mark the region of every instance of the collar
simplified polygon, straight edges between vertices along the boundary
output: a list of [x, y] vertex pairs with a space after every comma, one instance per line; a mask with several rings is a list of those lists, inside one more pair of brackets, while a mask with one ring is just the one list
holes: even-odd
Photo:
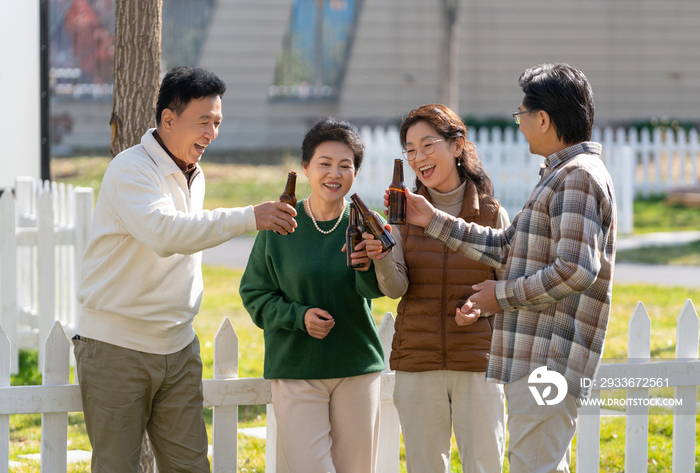
[[193, 163], [186, 163], [177, 158], [165, 145], [161, 138], [157, 132], [157, 129], [154, 129], [152, 134], [158, 143], [163, 149], [167, 154], [175, 163], [182, 172], [186, 174], [193, 172], [197, 165]]
[[456, 202], [462, 199], [462, 207], [458, 216], [469, 216], [479, 214], [480, 210], [479, 195], [476, 186], [470, 181], [466, 180], [455, 190], [448, 193], [441, 193], [433, 189], [429, 189], [424, 184], [418, 192], [418, 193], [426, 198], [429, 202], [434, 203], [437, 201], [450, 205], [452, 202]]
[[464, 196], [465, 189], [467, 182], [466, 180], [456, 188], [449, 192], [443, 193], [436, 190], [437, 189], [429, 188], [427, 189], [430, 195], [430, 199], [432, 203], [442, 205], [453, 205], [463, 200]]
[[541, 176], [548, 168], [553, 169], [562, 163], [580, 154], [591, 154], [600, 157], [602, 150], [601, 144], [596, 142], [581, 142], [563, 149], [547, 157], [541, 167], [540, 174]]

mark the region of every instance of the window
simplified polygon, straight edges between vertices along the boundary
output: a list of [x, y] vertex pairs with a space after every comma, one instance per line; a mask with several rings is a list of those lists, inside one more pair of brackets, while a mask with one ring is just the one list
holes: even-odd
[[354, 32], [360, 0], [294, 0], [290, 21], [279, 57], [273, 84], [269, 88], [269, 100], [333, 101], [338, 99]]
[[[52, 96], [61, 100], [111, 100], [113, 80], [115, 5], [113, 0], [51, 0], [50, 5], [50, 71]], [[172, 67], [178, 65], [193, 66], [197, 63], [204, 38], [211, 16], [214, 0], [164, 0], [162, 11], [162, 57], [163, 73]]]

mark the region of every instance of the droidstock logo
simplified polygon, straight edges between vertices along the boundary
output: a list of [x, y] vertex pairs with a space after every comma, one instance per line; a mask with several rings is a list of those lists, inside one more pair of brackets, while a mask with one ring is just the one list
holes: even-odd
[[[558, 372], [547, 370], [547, 366], [543, 366], [533, 371], [528, 378], [529, 388], [537, 404], [541, 406], [545, 405], [555, 405], [561, 402], [568, 392], [568, 387], [565, 378]], [[556, 386], [557, 390], [557, 395], [552, 399], [546, 399], [550, 396], [552, 389], [552, 385]], [[541, 395], [537, 387], [530, 384], [547, 384]]]

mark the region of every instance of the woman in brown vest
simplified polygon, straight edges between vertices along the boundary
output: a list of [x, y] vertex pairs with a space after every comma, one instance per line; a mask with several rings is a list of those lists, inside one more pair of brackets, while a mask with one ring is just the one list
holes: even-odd
[[[396, 375], [394, 401], [400, 416], [409, 473], [450, 472], [451, 437], [453, 428], [464, 472], [496, 473], [501, 471], [505, 447], [505, 399], [502, 385], [484, 381], [491, 341], [493, 315], [475, 312], [464, 314], [458, 311], [474, 291], [471, 286], [485, 280], [499, 278], [491, 267], [459, 255], [436, 240], [426, 235], [421, 227], [406, 225], [391, 229], [397, 243], [391, 252], [381, 253], [381, 245], [365, 232], [368, 254], [374, 261], [380, 289], [388, 297], [401, 299], [398, 308], [390, 364]], [[415, 192], [425, 197], [437, 208], [467, 221], [499, 228], [508, 227], [508, 215], [493, 196], [492, 184], [483, 169], [472, 143], [466, 142], [466, 126], [455, 113], [444, 105], [432, 104], [413, 109], [401, 125], [400, 137], [405, 157], [417, 176]]]

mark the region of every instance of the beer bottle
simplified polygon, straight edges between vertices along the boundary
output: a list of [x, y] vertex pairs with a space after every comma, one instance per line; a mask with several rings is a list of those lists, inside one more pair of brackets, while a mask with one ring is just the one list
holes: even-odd
[[382, 252], [385, 252], [392, 248], [396, 243], [390, 233], [386, 230], [377, 214], [369, 209], [356, 192], [350, 197], [355, 204], [361, 216], [363, 227], [374, 236], [374, 238], [380, 241], [382, 245]]
[[346, 243], [347, 267], [352, 268], [361, 268], [364, 264], [353, 264], [352, 261], [351, 254], [355, 251], [355, 247], [361, 242], [363, 241], [362, 235], [363, 231], [360, 225], [357, 209], [354, 203], [350, 203], [350, 208], [349, 223], [346, 232]]
[[389, 187], [388, 223], [393, 224], [404, 225], [406, 222], [406, 195], [405, 193], [406, 187], [404, 183], [403, 172], [403, 159], [395, 159], [394, 164], [393, 179]]
[[288, 177], [283, 194], [279, 198], [279, 202], [286, 203], [295, 208], [297, 203], [297, 199], [295, 195], [296, 176], [296, 172], [289, 172]]

